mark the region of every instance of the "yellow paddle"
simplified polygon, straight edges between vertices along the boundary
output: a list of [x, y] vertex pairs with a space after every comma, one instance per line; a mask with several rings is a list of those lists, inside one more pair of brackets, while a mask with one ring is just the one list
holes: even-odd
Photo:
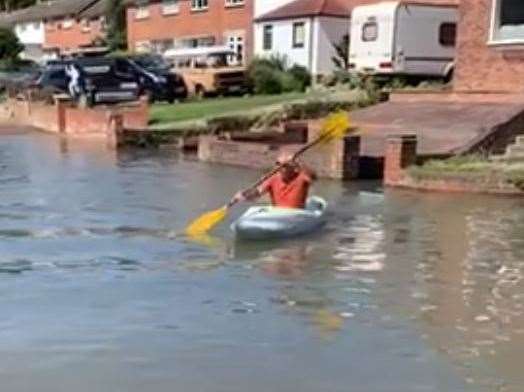
[[[328, 116], [324, 122], [317, 138], [304, 146], [293, 154], [293, 160], [297, 158], [305, 152], [314, 146], [323, 143], [327, 143], [333, 140], [340, 139], [346, 135], [349, 130], [350, 125], [348, 116], [346, 112], [339, 111]], [[188, 236], [197, 237], [202, 235], [208, 232], [225, 218], [228, 211], [236, 202], [231, 202], [218, 209], [203, 214], [188, 225], [185, 232]], [[245, 190], [250, 190], [257, 187], [280, 170], [285, 165], [279, 165], [266, 174]]]

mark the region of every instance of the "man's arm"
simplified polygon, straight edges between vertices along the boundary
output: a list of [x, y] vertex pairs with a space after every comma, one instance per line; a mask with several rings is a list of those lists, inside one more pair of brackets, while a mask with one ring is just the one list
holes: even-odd
[[259, 198], [263, 195], [268, 192], [271, 185], [270, 184], [269, 180], [267, 180], [258, 187], [242, 191], [237, 192], [231, 201], [234, 204], [238, 202], [247, 201], [253, 201]]

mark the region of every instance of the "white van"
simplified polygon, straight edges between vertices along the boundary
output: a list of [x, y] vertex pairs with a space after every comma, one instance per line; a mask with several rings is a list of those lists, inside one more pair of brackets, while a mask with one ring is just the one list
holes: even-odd
[[405, 0], [403, 1], [387, 1], [370, 5], [358, 6], [353, 9], [351, 17], [349, 60], [350, 71], [361, 73], [388, 75], [413, 75], [443, 77], [450, 77], [454, 66], [458, 13], [456, 1], [441, 1], [439, 5], [431, 4], [425, 4], [420, 1]]

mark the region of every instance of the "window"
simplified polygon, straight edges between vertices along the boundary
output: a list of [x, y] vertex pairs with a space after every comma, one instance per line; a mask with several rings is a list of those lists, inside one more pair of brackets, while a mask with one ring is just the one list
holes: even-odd
[[74, 22], [73, 19], [69, 18], [68, 19], [64, 19], [61, 24], [62, 29], [69, 29], [73, 26]]
[[367, 22], [363, 24], [362, 31], [362, 41], [367, 42], [369, 42], [377, 40], [378, 36], [378, 25], [375, 19], [376, 18], [370, 18]]
[[497, 42], [507, 43], [516, 42], [524, 42], [524, 2], [520, 0], [493, 0], [493, 7], [491, 29], [491, 41], [496, 43]]
[[81, 23], [81, 31], [85, 33], [90, 32], [91, 30], [90, 20], [88, 19], [82, 19], [80, 25]]
[[138, 52], [146, 52], [150, 51], [151, 47], [151, 43], [148, 41], [137, 41], [135, 44], [135, 50]]
[[170, 15], [179, 13], [179, 1], [177, 0], [163, 0], [162, 3], [162, 14], [165, 15]]
[[225, 6], [228, 7], [233, 7], [240, 6], [244, 5], [244, 0], [225, 0]]
[[215, 44], [216, 41], [214, 36], [205, 36], [201, 37], [193, 37], [183, 38], [177, 41], [175, 46], [177, 47], [190, 48], [203, 47], [216, 45]]
[[135, 19], [145, 19], [149, 17], [149, 9], [148, 5], [149, 5], [147, 0], [141, 0], [137, 2], [137, 8], [135, 14]]
[[293, 24], [292, 43], [292, 47], [295, 48], [302, 48], [304, 47], [305, 35], [305, 26], [304, 22], [297, 22]]
[[229, 65], [240, 65], [243, 63], [244, 55], [244, 41], [243, 36], [239, 35], [231, 35], [226, 38], [228, 46], [236, 53], [233, 55], [229, 55], [227, 60]]
[[263, 50], [271, 50], [273, 45], [272, 46], [273, 36], [273, 26], [271, 25], [264, 25], [263, 28]]
[[439, 32], [439, 43], [443, 46], [447, 46], [451, 47], [455, 46], [456, 42], [456, 23], [444, 23], [440, 25]]
[[167, 50], [172, 49], [174, 46], [174, 40], [172, 39], [163, 39], [161, 40], [153, 40], [151, 43], [152, 51], [158, 54], [162, 54]]
[[206, 10], [208, 7], [208, 0], [191, 0], [191, 10], [196, 11]]

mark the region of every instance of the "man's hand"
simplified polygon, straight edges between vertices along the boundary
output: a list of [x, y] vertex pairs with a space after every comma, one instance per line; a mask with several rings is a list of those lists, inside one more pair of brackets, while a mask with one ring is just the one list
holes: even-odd
[[244, 196], [244, 191], [238, 191], [233, 197], [230, 202], [231, 205], [241, 202], [245, 201], [246, 199], [245, 194]]

